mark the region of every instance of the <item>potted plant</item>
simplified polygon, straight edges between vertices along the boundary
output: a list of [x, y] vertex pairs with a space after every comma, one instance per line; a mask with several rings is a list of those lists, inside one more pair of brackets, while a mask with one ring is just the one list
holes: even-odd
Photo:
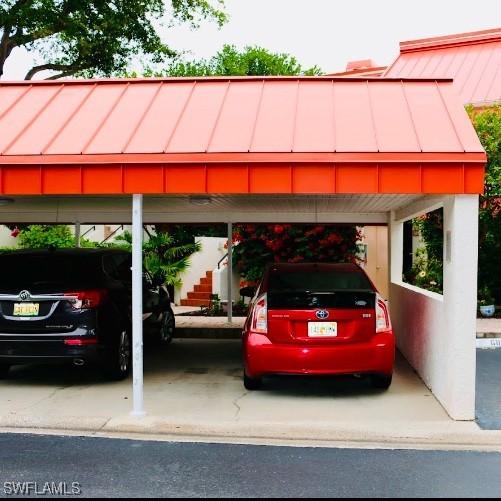
[[483, 286], [478, 292], [478, 301], [480, 313], [483, 317], [492, 317], [495, 312], [495, 303], [494, 299], [490, 290], [487, 286]]

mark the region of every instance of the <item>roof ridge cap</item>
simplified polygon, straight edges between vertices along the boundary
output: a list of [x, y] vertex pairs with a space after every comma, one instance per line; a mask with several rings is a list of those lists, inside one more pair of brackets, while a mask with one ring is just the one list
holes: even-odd
[[501, 41], [501, 27], [492, 29], [440, 36], [404, 41], [400, 42], [400, 54], [417, 51], [460, 46]]

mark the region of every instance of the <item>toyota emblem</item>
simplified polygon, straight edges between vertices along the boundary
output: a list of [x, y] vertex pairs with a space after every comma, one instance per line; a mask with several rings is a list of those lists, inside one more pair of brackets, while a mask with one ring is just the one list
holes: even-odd
[[26, 301], [30, 300], [31, 296], [30, 292], [26, 290], [24, 290], [19, 293], [19, 299], [22, 301]]
[[316, 313], [316, 317], [319, 319], [323, 319], [321, 320], [328, 318], [329, 314], [330, 313], [326, 310], [317, 310]]

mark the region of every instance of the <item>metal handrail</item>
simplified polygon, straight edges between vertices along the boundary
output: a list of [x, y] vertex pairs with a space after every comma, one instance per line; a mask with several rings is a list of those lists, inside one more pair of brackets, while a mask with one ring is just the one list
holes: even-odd
[[228, 253], [227, 253], [218, 261], [217, 266], [217, 268], [220, 269], [220, 265], [223, 260], [228, 257]]
[[82, 238], [89, 233], [89, 232], [94, 231], [96, 230], [96, 226], [95, 225], [91, 227], [81, 235], [80, 234], [80, 239]]
[[123, 229], [124, 224], [123, 226], [123, 224], [119, 226], [102, 241], [99, 243], [102, 244], [104, 243], [114, 235], [121, 229]]

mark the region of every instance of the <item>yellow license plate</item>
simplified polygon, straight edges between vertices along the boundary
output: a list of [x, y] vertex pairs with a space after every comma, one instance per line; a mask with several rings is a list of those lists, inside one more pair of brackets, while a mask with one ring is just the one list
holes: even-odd
[[308, 337], [337, 337], [337, 322], [308, 322]]
[[39, 303], [15, 303], [13, 313], [14, 316], [37, 316], [39, 313]]

